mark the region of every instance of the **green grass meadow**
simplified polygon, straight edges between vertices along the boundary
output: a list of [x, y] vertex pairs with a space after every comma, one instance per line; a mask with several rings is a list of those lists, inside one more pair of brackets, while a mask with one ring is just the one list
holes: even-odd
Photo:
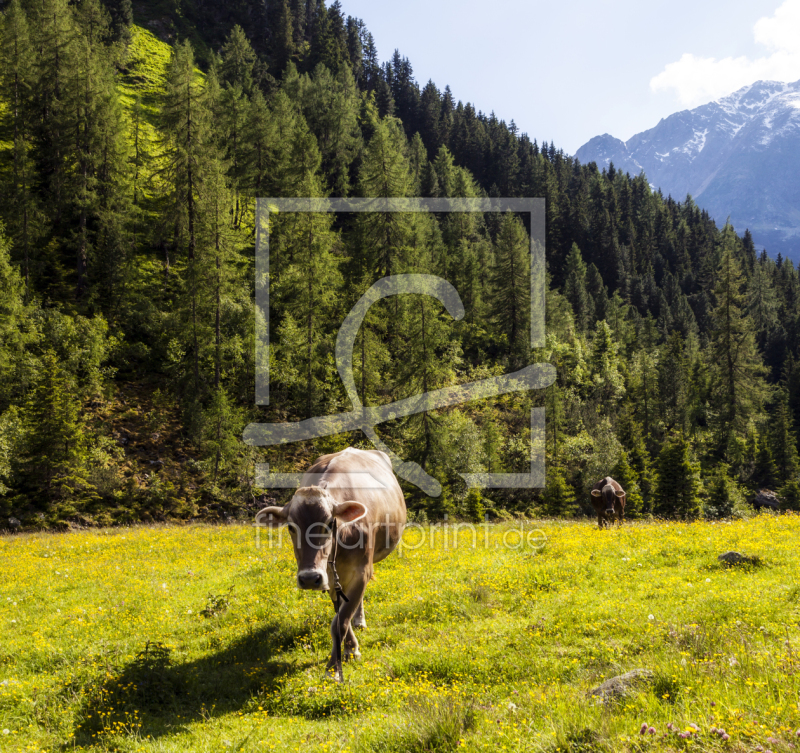
[[[141, 527], [0, 537], [0, 750], [5, 751], [488, 751], [741, 751], [798, 749], [800, 720], [800, 585], [798, 581], [800, 516], [761, 516], [745, 522], [637, 523], [601, 532], [589, 522], [526, 521], [444, 533], [440, 527], [408, 530], [401, 550], [379, 565], [365, 602], [368, 627], [359, 634], [363, 660], [345, 665], [345, 683], [337, 685], [324, 674], [332, 609], [327, 595], [298, 591], [294, 584], [295, 563], [287, 540], [271, 543], [248, 526]], [[601, 681], [638, 667], [652, 671], [652, 678], [606, 704], [589, 694]], [[727, 568], [716, 557], [731, 548], [759, 558], [757, 565]]]

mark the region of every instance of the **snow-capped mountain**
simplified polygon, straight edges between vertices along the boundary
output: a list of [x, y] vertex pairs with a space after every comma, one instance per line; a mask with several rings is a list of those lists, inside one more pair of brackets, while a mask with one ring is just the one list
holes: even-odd
[[721, 224], [729, 217], [739, 234], [749, 227], [757, 245], [766, 248], [773, 257], [778, 253], [800, 261], [800, 81], [790, 84], [771, 81], [759, 81], [728, 96], [697, 108], [676, 113], [660, 121], [654, 128], [636, 135], [624, 142], [607, 134], [593, 138], [577, 151], [576, 156], [583, 164], [594, 160], [601, 169], [613, 161], [615, 168], [635, 174], [644, 170], [652, 185], [682, 201], [688, 193]]

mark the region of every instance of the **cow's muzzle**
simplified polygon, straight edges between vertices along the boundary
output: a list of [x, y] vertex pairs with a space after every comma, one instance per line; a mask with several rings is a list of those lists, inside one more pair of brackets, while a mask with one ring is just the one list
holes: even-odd
[[612, 508], [608, 508], [610, 509], [605, 510], [605, 515], [609, 517], [614, 517], [615, 515], [615, 510]]
[[327, 574], [318, 570], [310, 569], [297, 572], [297, 578], [298, 588], [306, 590], [329, 590]]

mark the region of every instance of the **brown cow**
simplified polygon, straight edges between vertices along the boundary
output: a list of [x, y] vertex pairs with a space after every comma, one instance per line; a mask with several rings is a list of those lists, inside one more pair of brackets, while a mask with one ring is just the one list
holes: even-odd
[[615, 517], [621, 527], [623, 521], [626, 493], [619, 483], [609, 476], [607, 476], [595, 484], [591, 491], [590, 500], [598, 517], [598, 524], [601, 529], [606, 521], [613, 525]]
[[[399, 543], [406, 521], [405, 500], [387, 455], [379, 451], [348, 448], [340, 452], [320, 457], [304, 475], [299, 488], [285, 507], [266, 507], [256, 515], [256, 523], [275, 528], [288, 524], [298, 568], [297, 583], [300, 589], [329, 591], [336, 613], [330, 628], [333, 645], [328, 667], [338, 681], [342, 680], [342, 638], [345, 645], [345, 659], [361, 656], [353, 627], [366, 627], [362, 602], [366, 586], [373, 575], [373, 565], [388, 556]], [[335, 591], [337, 573], [340, 578], [342, 598]], [[333, 556], [333, 528], [337, 529], [335, 552]]]

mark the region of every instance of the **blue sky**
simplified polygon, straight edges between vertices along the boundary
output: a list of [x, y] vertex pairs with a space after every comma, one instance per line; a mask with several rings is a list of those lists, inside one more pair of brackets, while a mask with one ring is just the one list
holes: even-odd
[[514, 119], [521, 130], [540, 140], [552, 141], [571, 154], [592, 136], [607, 132], [624, 139], [655, 125], [663, 116], [713, 100], [762, 77], [788, 81], [800, 79], [800, 0], [647, 0], [532, 2], [521, 0], [405, 0], [385, 3], [378, 0], [342, 0], [344, 13], [362, 18], [375, 37], [381, 59], [387, 60], [396, 48], [411, 60], [417, 81], [424, 85], [431, 78], [442, 88], [448, 83], [456, 97], [508, 121]]

